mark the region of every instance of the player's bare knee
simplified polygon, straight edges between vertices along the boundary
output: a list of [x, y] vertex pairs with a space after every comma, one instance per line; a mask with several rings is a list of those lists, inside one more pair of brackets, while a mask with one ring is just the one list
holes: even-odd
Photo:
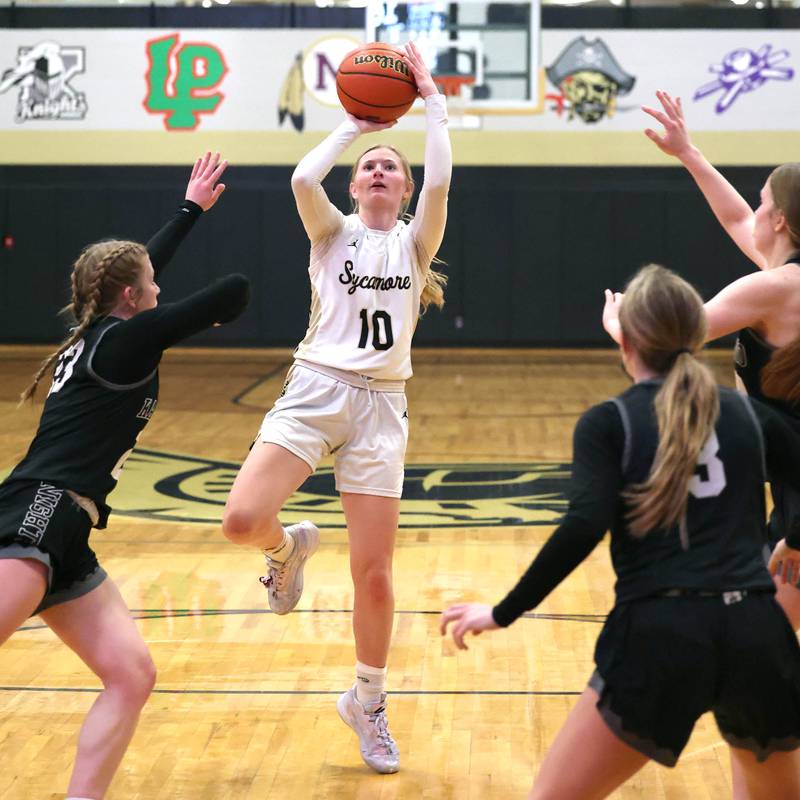
[[256, 526], [256, 519], [254, 515], [246, 511], [234, 508], [226, 508], [223, 518], [222, 525], [223, 533], [228, 540], [235, 544], [243, 544], [248, 542]]
[[102, 678], [106, 689], [111, 690], [122, 697], [129, 706], [141, 708], [145, 703], [152, 692], [156, 682], [157, 672], [155, 664], [147, 651], [130, 658], [121, 658], [117, 664]]
[[372, 603], [385, 603], [393, 600], [393, 587], [391, 569], [383, 566], [378, 567], [369, 567], [354, 573], [353, 577], [356, 588], [367, 595]]

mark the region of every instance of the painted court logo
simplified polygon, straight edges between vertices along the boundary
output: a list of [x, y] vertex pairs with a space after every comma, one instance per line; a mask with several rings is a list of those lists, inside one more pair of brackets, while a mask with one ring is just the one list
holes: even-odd
[[[570, 464], [534, 462], [517, 464], [436, 464], [407, 466], [401, 509], [400, 528], [515, 526], [555, 525], [566, 511], [567, 503], [565, 492], [570, 473]], [[236, 462], [225, 462], [142, 449], [137, 449], [126, 462], [125, 478], [113, 495], [115, 513], [166, 521], [220, 524], [225, 503], [240, 465]], [[321, 527], [343, 528], [345, 523], [331, 468], [322, 468], [309, 478], [284, 506], [281, 521], [289, 525], [310, 517]]]
[[214, 113], [224, 98], [224, 94], [217, 90], [228, 70], [223, 54], [217, 47], [209, 43], [191, 42], [180, 44], [178, 33], [170, 36], [148, 41], [146, 46], [149, 66], [146, 74], [147, 94], [143, 104], [149, 114], [163, 114], [164, 125], [167, 130], [193, 130], [201, 123], [200, 115]]
[[71, 81], [85, 70], [85, 48], [65, 46], [53, 41], [45, 41], [31, 47], [19, 47], [16, 64], [0, 73], [0, 95], [14, 88], [19, 88], [14, 120], [18, 123], [35, 120], [81, 120], [85, 118], [88, 108], [85, 95], [71, 85]]

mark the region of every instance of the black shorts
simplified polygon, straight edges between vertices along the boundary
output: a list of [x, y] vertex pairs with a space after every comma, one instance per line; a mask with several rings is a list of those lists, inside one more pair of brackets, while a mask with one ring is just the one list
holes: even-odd
[[107, 577], [88, 543], [92, 522], [86, 511], [80, 507], [64, 489], [56, 487], [44, 481], [25, 481], [0, 484], [0, 558], [30, 558], [45, 564], [49, 572], [47, 593], [34, 613], [38, 613], [54, 605], [82, 596], [98, 586]]
[[655, 597], [626, 603], [612, 609], [598, 640], [595, 653], [597, 669], [589, 684], [599, 692], [598, 710], [611, 730], [630, 746], [661, 764], [673, 767], [690, 736], [697, 718], [712, 710], [722, 736], [732, 746], [752, 751], [761, 762], [775, 751], [790, 751], [800, 747], [800, 646], [785, 615], [771, 593], [749, 594], [727, 606], [721, 597]]

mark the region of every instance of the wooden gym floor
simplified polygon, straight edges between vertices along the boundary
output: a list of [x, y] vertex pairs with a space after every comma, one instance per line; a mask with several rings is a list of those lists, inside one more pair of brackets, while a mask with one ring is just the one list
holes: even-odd
[[[628, 384], [612, 351], [415, 350], [415, 377], [408, 386], [411, 427], [407, 492], [395, 558], [396, 618], [389, 676], [391, 729], [401, 749], [401, 773], [379, 777], [362, 764], [354, 734], [338, 720], [334, 701], [352, 682], [354, 658], [350, 624], [352, 601], [346, 534], [327, 468], [287, 504], [285, 522], [311, 517], [322, 527], [323, 544], [306, 569], [306, 589], [297, 611], [282, 619], [268, 613], [259, 554], [228, 544], [218, 526], [226, 493], [265, 412], [279, 392], [290, 357], [289, 351], [179, 350], [167, 354], [161, 368], [161, 400], [111, 500], [117, 510], [107, 530], [93, 535], [93, 547], [129, 604], [158, 666], [158, 683], [108, 797], [113, 800], [264, 800], [268, 798], [383, 800], [505, 800], [525, 797], [544, 754], [593, 669], [593, 645], [613, 598], [613, 576], [605, 543], [536, 610], [508, 629], [472, 640], [463, 654], [438, 635], [438, 611], [458, 599], [496, 602], [512, 586], [551, 531], [563, 508], [574, 421], [588, 406], [623, 390]], [[80, 723], [98, 691], [99, 681], [34, 617], [0, 651], [0, 796], [6, 800], [63, 798]], [[710, 717], [702, 718], [676, 770], [649, 765], [614, 798], [717, 800], [731, 793], [727, 752]], [[39, 409], [16, 410], [16, 398], [45, 352], [42, 348], [0, 347], [0, 477], [23, 455], [35, 430]], [[730, 353], [717, 351], [709, 357], [722, 383], [732, 384]]]

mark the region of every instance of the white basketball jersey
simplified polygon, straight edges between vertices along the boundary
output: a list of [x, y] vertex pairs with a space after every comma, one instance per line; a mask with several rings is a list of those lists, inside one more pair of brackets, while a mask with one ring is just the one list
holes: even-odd
[[312, 293], [309, 327], [295, 354], [298, 358], [379, 379], [404, 380], [412, 376], [410, 352], [412, 338], [418, 319], [422, 284], [415, 245], [410, 229], [401, 220], [388, 232], [370, 230], [356, 214], [343, 217], [343, 227], [338, 234], [312, 247], [309, 271]]

